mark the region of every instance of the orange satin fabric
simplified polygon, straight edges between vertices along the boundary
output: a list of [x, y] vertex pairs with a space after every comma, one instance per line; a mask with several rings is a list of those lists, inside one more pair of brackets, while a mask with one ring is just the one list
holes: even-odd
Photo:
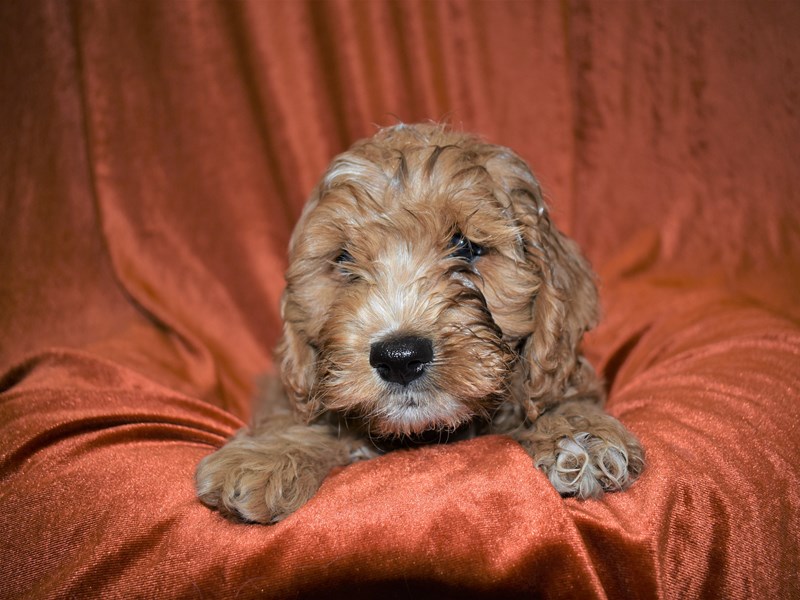
[[[6, 2], [0, 4], [0, 317], [0, 597], [292, 597], [322, 591], [355, 597], [485, 597], [791, 598], [800, 596], [800, 308], [800, 112], [800, 6], [789, 2], [644, 3], [403, 1], [257, 2], [106, 2]], [[192, 493], [194, 465], [245, 423], [257, 375], [271, 369], [286, 243], [305, 198], [331, 157], [378, 124], [443, 118], [519, 151], [539, 174], [559, 225], [579, 241], [601, 275], [605, 321], [587, 338], [587, 351], [610, 385], [609, 409], [639, 435], [648, 453], [649, 468], [629, 492], [587, 502], [561, 499], [515, 444], [498, 436], [398, 453], [336, 471], [306, 508], [274, 527], [233, 525], [199, 504]]]

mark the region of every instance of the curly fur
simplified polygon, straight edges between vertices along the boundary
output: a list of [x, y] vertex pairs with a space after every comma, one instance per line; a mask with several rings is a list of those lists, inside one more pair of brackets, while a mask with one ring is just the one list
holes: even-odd
[[[286, 290], [282, 302], [284, 334], [278, 349], [283, 387], [294, 417], [268, 415], [198, 465], [197, 492], [202, 501], [233, 518], [265, 523], [282, 519], [308, 501], [332, 467], [376, 455], [384, 440], [425, 435], [426, 431], [453, 431], [470, 423], [476, 432], [503, 432], [518, 440], [560, 493], [586, 498], [625, 488], [639, 475], [645, 462], [641, 446], [619, 421], [602, 411], [603, 391], [598, 378], [579, 350], [580, 338], [599, 318], [594, 276], [575, 243], [559, 232], [550, 220], [538, 183], [523, 160], [509, 150], [439, 125], [401, 125], [384, 129], [334, 159], [305, 208], [292, 238]], [[370, 349], [375, 343], [401, 336], [429, 339], [433, 355], [422, 376], [407, 385], [386, 381], [370, 363]], [[459, 256], [452, 247], [456, 235], [482, 249], [480, 256]], [[275, 393], [264, 401], [277, 406]]]

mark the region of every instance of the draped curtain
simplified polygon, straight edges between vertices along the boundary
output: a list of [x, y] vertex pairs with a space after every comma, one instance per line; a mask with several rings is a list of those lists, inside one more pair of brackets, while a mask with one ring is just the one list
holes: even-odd
[[[797, 597], [799, 564], [800, 295], [800, 5], [787, 1], [619, 2], [478, 0], [355, 0], [210, 2], [9, 0], [0, 4], [0, 541], [0, 597], [280, 597], [324, 591], [357, 597], [528, 594], [546, 597]], [[394, 454], [334, 472], [308, 506], [276, 527], [231, 525], [194, 500], [194, 465], [246, 422], [258, 376], [273, 370], [272, 351], [280, 333], [279, 303], [289, 235], [308, 194], [332, 157], [383, 124], [440, 120], [517, 150], [538, 174], [559, 227], [576, 238], [600, 275], [604, 321], [586, 340], [586, 350], [611, 390], [608, 408], [643, 439], [650, 467], [631, 491], [588, 502], [560, 499], [520, 448], [500, 436]]]

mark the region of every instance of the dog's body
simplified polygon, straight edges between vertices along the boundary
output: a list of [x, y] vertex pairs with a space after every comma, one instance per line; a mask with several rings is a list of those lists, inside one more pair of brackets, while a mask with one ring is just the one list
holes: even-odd
[[603, 386], [578, 348], [582, 335], [597, 321], [597, 297], [592, 273], [574, 243], [557, 231], [548, 216], [537, 181], [523, 161], [509, 150], [439, 126], [400, 126], [384, 129], [336, 158], [313, 194], [293, 235], [283, 304], [284, 336], [279, 347], [282, 387], [266, 394], [271, 407], [253, 428], [242, 432], [198, 466], [197, 487], [200, 499], [230, 517], [261, 523], [275, 522], [300, 508], [315, 492], [331, 468], [374, 456], [398, 440], [446, 437], [449, 432], [502, 433], [517, 439], [560, 493], [585, 498], [628, 487], [644, 467], [644, 454], [636, 438], [602, 409]]

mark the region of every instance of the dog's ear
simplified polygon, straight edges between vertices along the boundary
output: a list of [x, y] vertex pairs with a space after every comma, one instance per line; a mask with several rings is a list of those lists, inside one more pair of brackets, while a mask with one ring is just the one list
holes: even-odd
[[524, 349], [528, 372], [527, 382], [529, 399], [528, 418], [533, 420], [548, 407], [563, 399], [580, 397], [595, 398], [600, 394], [600, 383], [592, 368], [582, 355], [579, 347], [584, 333], [596, 324], [598, 317], [598, 301], [593, 272], [574, 241], [561, 234], [544, 211], [525, 224], [526, 236], [530, 244], [526, 249], [529, 261], [533, 263], [540, 279], [540, 285], [532, 304], [533, 316], [533, 329]]
[[302, 334], [293, 323], [291, 302], [288, 298], [288, 292], [284, 292], [281, 307], [281, 311], [284, 322], [283, 331], [283, 336], [277, 347], [277, 355], [280, 366], [281, 378], [284, 388], [292, 406], [301, 417], [311, 421], [317, 410], [317, 406], [313, 399], [313, 390], [315, 378], [315, 351]]
[[315, 273], [308, 265], [314, 263], [301, 257], [308, 252], [306, 246], [308, 237], [303, 233], [311, 214], [318, 203], [320, 191], [318, 187], [313, 192], [305, 206], [293, 232], [289, 245], [289, 264], [286, 274], [286, 287], [282, 295], [280, 308], [283, 325], [283, 334], [276, 351], [282, 383], [290, 403], [300, 417], [310, 420], [318, 414], [319, 404], [315, 401], [316, 363], [316, 351], [303, 327], [310, 320], [306, 312], [310, 300], [302, 296], [299, 291], [308, 288], [307, 281], [315, 278]]
[[525, 409], [528, 420], [533, 421], [546, 409], [567, 398], [602, 398], [602, 386], [592, 367], [582, 355], [579, 347], [584, 333], [595, 325], [599, 316], [598, 296], [593, 272], [574, 241], [562, 234], [551, 221], [538, 183], [524, 161], [509, 151], [504, 151], [498, 159], [493, 160], [495, 168], [490, 170], [495, 181], [501, 184], [510, 200], [520, 229], [527, 263], [538, 281], [530, 306], [532, 313], [530, 334], [521, 350], [525, 380]]

